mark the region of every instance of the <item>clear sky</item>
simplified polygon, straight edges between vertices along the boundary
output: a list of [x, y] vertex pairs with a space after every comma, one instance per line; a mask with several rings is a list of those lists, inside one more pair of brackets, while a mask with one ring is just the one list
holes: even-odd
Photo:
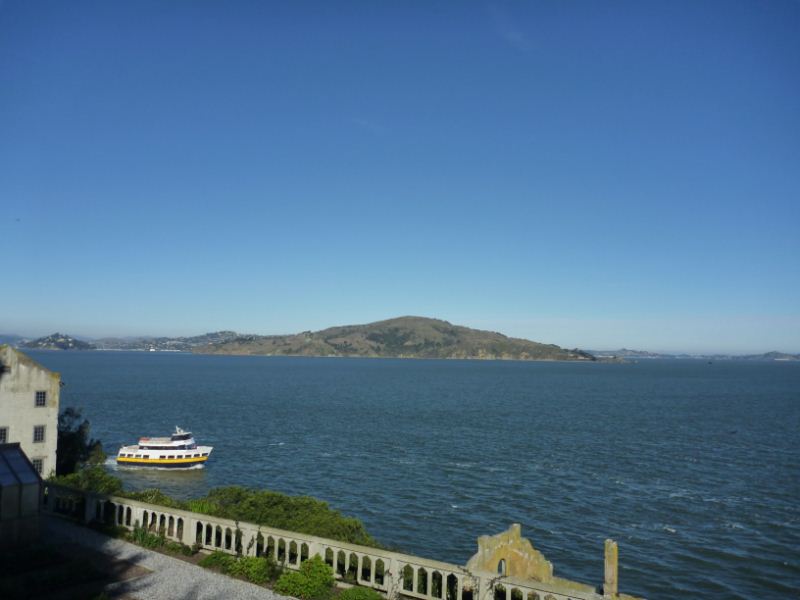
[[193, 334], [222, 329], [251, 333], [284, 333], [414, 314], [570, 347], [749, 352], [776, 350], [800, 352], [800, 1], [433, 2], [37, 1], [0, 1], [0, 332], [33, 336], [59, 331], [78, 335]]

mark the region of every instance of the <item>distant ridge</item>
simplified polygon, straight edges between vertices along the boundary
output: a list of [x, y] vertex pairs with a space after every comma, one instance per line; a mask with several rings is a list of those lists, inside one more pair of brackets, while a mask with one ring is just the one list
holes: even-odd
[[68, 335], [57, 333], [22, 343], [20, 347], [31, 349], [68, 350], [88, 350], [95, 349], [95, 346], [91, 344]]
[[718, 360], [785, 361], [796, 361], [800, 360], [800, 354], [792, 354], [774, 351], [761, 354], [740, 355], [726, 354], [690, 354], [684, 353], [678, 354], [660, 353], [622, 348], [617, 350], [589, 350], [588, 352], [599, 358], [636, 359], [685, 359]]
[[231, 331], [219, 331], [188, 337], [144, 336], [117, 338], [109, 337], [93, 340], [99, 350], [150, 350], [180, 352], [190, 352], [195, 346], [218, 343], [232, 340], [237, 338], [241, 335]]
[[578, 349], [566, 350], [555, 345], [508, 337], [500, 333], [478, 330], [452, 324], [446, 321], [424, 317], [406, 316], [367, 324], [339, 326], [315, 332], [308, 331], [291, 335], [269, 336], [241, 336], [234, 340], [193, 347], [193, 353], [217, 354], [376, 357], [474, 359], [594, 361], [596, 357]]

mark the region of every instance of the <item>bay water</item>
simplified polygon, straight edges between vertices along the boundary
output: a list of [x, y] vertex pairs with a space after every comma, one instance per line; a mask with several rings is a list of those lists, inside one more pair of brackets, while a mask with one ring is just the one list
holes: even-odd
[[521, 522], [524, 535], [555, 564], [556, 575], [599, 585], [603, 577], [603, 541], [610, 536], [620, 543], [620, 591], [648, 597], [799, 598], [800, 586], [800, 363], [781, 362], [652, 360], [621, 364], [595, 363], [209, 356], [178, 353], [29, 351], [36, 360], [63, 375], [61, 405], [80, 407], [109, 454], [143, 436], [168, 435], [177, 425], [194, 432], [198, 442], [216, 448], [205, 469], [178, 472], [110, 468], [132, 489], [156, 487], [178, 498], [201, 496], [214, 486], [240, 485], [320, 498], [342, 512], [361, 519], [373, 535], [392, 548], [463, 565], [476, 550], [476, 538]]

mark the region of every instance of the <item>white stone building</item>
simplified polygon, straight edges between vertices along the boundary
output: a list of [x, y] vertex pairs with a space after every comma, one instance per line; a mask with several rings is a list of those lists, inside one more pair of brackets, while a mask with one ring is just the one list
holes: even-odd
[[36, 469], [44, 478], [55, 472], [56, 464], [57, 434], [60, 386], [60, 375], [44, 367], [23, 353], [7, 345], [0, 345], [0, 444], [19, 442], [22, 449]]

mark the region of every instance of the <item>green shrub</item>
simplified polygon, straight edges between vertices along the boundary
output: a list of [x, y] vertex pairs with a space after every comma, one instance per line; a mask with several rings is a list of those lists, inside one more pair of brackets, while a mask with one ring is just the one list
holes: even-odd
[[361, 521], [355, 518], [347, 517], [329, 507], [327, 503], [311, 497], [294, 497], [271, 491], [259, 491], [236, 486], [211, 489], [206, 497], [183, 502], [181, 508], [192, 511], [234, 520], [259, 524], [367, 546], [380, 547], [376, 540], [369, 535]]
[[192, 554], [192, 550], [190, 547], [178, 542], [171, 541], [167, 541], [163, 549], [167, 552], [174, 554], [180, 554], [185, 556], [189, 556]]
[[378, 592], [370, 588], [362, 587], [354, 587], [342, 591], [339, 595], [339, 600], [385, 600], [383, 596]]
[[122, 484], [121, 480], [109, 474], [102, 465], [91, 465], [81, 468], [74, 473], [48, 478], [54, 483], [78, 489], [113, 495], [118, 494], [122, 491]]
[[236, 558], [220, 551], [216, 551], [200, 560], [198, 564], [205, 568], [215, 568], [224, 573], [229, 573], [231, 568], [232, 564], [236, 562]]
[[317, 555], [302, 563], [299, 572], [284, 572], [275, 584], [276, 592], [305, 600], [326, 600], [330, 598], [334, 583], [334, 577], [332, 569]]
[[91, 521], [86, 525], [91, 529], [93, 529], [110, 537], [126, 539], [129, 538], [129, 530], [124, 526], [111, 524], [99, 521]]
[[135, 527], [133, 531], [129, 535], [129, 540], [136, 544], [149, 549], [163, 548], [167, 542], [166, 538], [162, 535], [158, 535], [151, 533], [140, 527]]
[[242, 566], [245, 578], [250, 582], [261, 585], [270, 580], [270, 569], [266, 559], [254, 557], [244, 557], [239, 560]]
[[147, 503], [174, 508], [182, 508], [184, 503], [183, 503], [168, 496], [158, 489], [151, 488], [139, 491], [129, 491], [119, 494], [125, 497]]

